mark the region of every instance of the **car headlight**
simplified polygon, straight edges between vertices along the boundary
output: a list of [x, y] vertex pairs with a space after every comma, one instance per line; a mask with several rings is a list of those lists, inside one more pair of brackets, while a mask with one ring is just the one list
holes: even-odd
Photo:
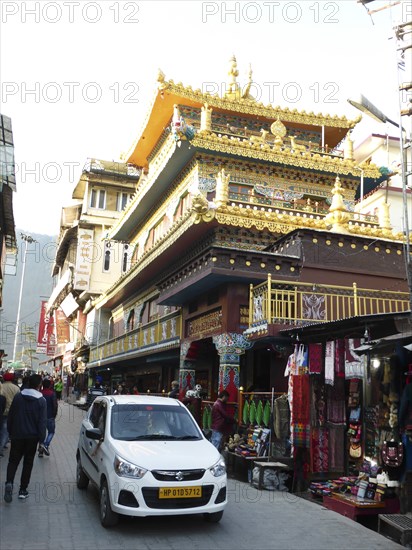
[[123, 459], [116, 455], [114, 463], [114, 467], [116, 474], [122, 477], [126, 477], [140, 479], [146, 474], [147, 470], [139, 466], [129, 462]]
[[222, 476], [226, 474], [226, 466], [225, 462], [223, 458], [220, 458], [218, 462], [215, 464], [209, 469], [213, 476], [218, 477]]

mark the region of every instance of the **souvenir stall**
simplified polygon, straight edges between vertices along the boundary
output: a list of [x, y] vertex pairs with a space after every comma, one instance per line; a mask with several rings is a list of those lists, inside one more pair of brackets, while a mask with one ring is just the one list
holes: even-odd
[[[352, 329], [335, 323], [334, 330], [327, 331], [328, 338], [313, 342], [316, 337], [310, 330], [291, 330], [289, 334], [295, 338], [299, 334], [300, 342], [295, 345], [294, 352], [289, 358], [285, 374], [290, 378], [288, 395], [291, 411], [290, 432], [296, 479], [309, 489], [314, 498], [322, 499], [325, 506], [355, 519], [364, 515], [392, 514], [399, 512], [401, 504], [405, 512], [405, 498], [412, 511], [412, 479], [408, 482], [412, 466], [412, 383], [412, 352], [406, 344], [412, 340], [410, 332], [382, 336], [373, 340], [368, 329]], [[365, 338], [350, 337], [361, 332]], [[384, 318], [379, 327], [389, 323]]]

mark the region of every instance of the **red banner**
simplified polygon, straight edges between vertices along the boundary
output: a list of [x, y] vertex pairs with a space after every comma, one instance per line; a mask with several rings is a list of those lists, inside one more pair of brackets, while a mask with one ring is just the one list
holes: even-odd
[[41, 353], [45, 354], [47, 351], [48, 342], [49, 338], [50, 322], [51, 318], [49, 314], [47, 314], [47, 301], [41, 301], [41, 309], [39, 327], [37, 344], [36, 353]]

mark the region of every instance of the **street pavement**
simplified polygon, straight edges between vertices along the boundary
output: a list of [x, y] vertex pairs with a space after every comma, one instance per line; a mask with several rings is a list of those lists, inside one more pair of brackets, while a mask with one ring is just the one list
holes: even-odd
[[70, 404], [60, 402], [55, 439], [51, 443], [51, 456], [40, 459], [36, 457], [29, 489], [30, 497], [22, 502], [17, 497], [20, 467], [16, 475], [13, 503], [7, 504], [3, 499], [8, 450], [0, 461], [1, 499], [0, 506], [0, 550], [87, 550], [97, 548], [101, 550], [124, 549], [152, 550], [213, 549], [237, 550], [284, 549], [327, 549], [342, 550], [403, 548], [387, 539], [347, 518], [291, 494], [256, 490], [247, 484], [233, 480], [229, 481], [229, 502], [221, 522], [217, 524], [206, 523], [201, 516], [187, 516], [144, 518], [122, 518], [118, 526], [104, 530], [99, 521], [98, 492], [90, 485], [86, 492], [77, 490], [75, 483], [75, 454], [80, 424], [85, 413]]

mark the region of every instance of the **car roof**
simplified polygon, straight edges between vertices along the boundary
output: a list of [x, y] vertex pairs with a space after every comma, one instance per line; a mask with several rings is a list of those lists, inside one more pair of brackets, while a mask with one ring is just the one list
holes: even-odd
[[96, 399], [96, 400], [105, 400], [110, 402], [113, 404], [122, 404], [124, 405], [129, 404], [133, 405], [137, 404], [152, 405], [164, 405], [174, 407], [178, 407], [183, 406], [181, 402], [175, 399], [157, 396], [137, 395], [110, 395], [108, 396], [103, 396]]

